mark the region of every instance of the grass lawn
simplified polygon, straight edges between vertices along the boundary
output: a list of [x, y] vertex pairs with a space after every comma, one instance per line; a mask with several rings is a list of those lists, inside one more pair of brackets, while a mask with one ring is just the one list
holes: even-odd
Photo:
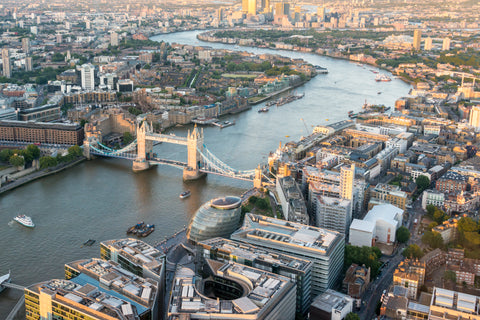
[[250, 79], [255, 78], [259, 75], [255, 74], [236, 74], [226, 73], [221, 75], [223, 76], [221, 77], [230, 78], [243, 78]]

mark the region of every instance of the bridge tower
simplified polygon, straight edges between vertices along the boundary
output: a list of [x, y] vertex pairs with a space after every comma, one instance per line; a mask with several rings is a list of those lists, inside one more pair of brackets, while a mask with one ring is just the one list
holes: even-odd
[[199, 152], [203, 151], [204, 140], [203, 129], [200, 131], [198, 130], [196, 124], [192, 132], [189, 131], [187, 137], [187, 151], [188, 153], [187, 168], [184, 169], [183, 173], [183, 177], [184, 181], [195, 180], [200, 178], [206, 174], [202, 172], [201, 173], [200, 168], [202, 165], [202, 159]]
[[259, 164], [257, 168], [255, 170], [254, 184], [254, 188], [260, 189], [263, 186], [262, 181], [262, 169]]
[[136, 132], [137, 138], [137, 158], [133, 161], [133, 165], [132, 170], [135, 172], [146, 170], [150, 167], [149, 160], [151, 154], [153, 149], [153, 141], [145, 139], [147, 134], [153, 132], [152, 128], [146, 121], [142, 121], [139, 125], [138, 123]]

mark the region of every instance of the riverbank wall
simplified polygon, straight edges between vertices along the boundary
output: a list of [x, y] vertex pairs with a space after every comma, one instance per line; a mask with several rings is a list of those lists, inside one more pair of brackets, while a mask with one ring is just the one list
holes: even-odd
[[4, 186], [0, 187], [0, 194], [14, 189], [41, 178], [51, 175], [55, 174], [64, 170], [72, 167], [86, 160], [85, 156], [69, 163], [59, 165], [54, 168], [49, 168], [38, 171], [18, 179]]

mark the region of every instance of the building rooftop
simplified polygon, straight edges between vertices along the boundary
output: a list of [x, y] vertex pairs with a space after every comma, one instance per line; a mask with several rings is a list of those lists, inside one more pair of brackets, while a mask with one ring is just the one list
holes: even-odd
[[82, 129], [81, 125], [76, 124], [60, 123], [50, 123], [40, 122], [24, 121], [8, 120], [0, 121], [0, 126], [7, 127], [18, 127], [33, 128], [46, 129], [63, 130], [76, 131]]
[[151, 270], [154, 274], [160, 274], [164, 261], [165, 256], [163, 252], [160, 251], [148, 244], [140, 240], [129, 238], [125, 239], [115, 240], [102, 241], [101, 245], [109, 246], [120, 252], [120, 255], [124, 256], [130, 261], [143, 266], [147, 269]]
[[70, 280], [83, 286], [88, 283], [99, 288], [100, 283], [104, 289], [112, 295], [119, 296], [128, 296], [131, 301], [137, 305], [140, 315], [155, 304], [158, 287], [158, 283], [154, 280], [141, 278], [126, 270], [120, 267], [120, 265], [112, 261], [109, 261], [93, 258], [73, 262], [66, 264], [66, 268], [70, 268], [75, 270], [81, 274]]
[[353, 298], [349, 297], [350, 296], [335, 291], [330, 289], [329, 289], [315, 298], [312, 302], [311, 306], [328, 313], [332, 313], [337, 310], [340, 312], [346, 307], [353, 302]]
[[245, 217], [244, 224], [241, 229], [237, 230], [231, 237], [244, 238], [253, 238], [267, 243], [272, 242], [276, 243], [281, 242], [283, 245], [304, 250], [316, 251], [323, 255], [327, 255], [329, 251], [343, 236], [338, 232], [325, 229], [273, 218], [248, 213]]
[[374, 222], [357, 219], [353, 219], [353, 220], [350, 226], [350, 229], [362, 231], [372, 233], [372, 235], [375, 229], [375, 224]]
[[139, 319], [138, 315], [143, 313], [147, 308], [114, 291], [105, 289], [95, 280], [83, 274], [82, 274], [73, 280], [68, 280], [56, 279], [36, 284], [28, 287], [28, 290], [38, 293], [43, 293], [52, 296], [52, 301], [57, 301], [74, 309], [80, 310], [84, 313], [93, 317], [98, 317], [100, 313], [109, 319], [112, 317], [123, 320], [128, 320]]
[[[199, 279], [191, 269], [184, 267], [178, 269], [173, 280], [173, 284], [168, 313], [169, 319], [178, 319], [183, 314], [195, 314], [199, 317], [208, 318], [215, 318], [216, 313], [219, 318], [237, 314], [237, 318], [250, 319], [256, 319], [256, 314], [260, 313], [262, 309], [272, 308], [282, 299], [286, 292], [296, 287], [288, 278], [232, 262], [228, 263], [223, 263], [207, 259], [206, 262], [212, 275], [206, 279]], [[216, 279], [224, 283], [230, 283], [232, 287], [242, 288], [241, 292], [229, 299], [222, 297], [208, 289]]]
[[458, 311], [464, 313], [468, 314], [479, 315], [480, 309], [480, 297], [463, 293], [453, 291], [445, 289], [435, 287], [433, 292], [430, 309], [434, 306]]
[[212, 249], [228, 253], [233, 256], [245, 258], [251, 261], [258, 260], [262, 260], [270, 264], [276, 264], [276, 265], [303, 271], [303, 270], [307, 270], [312, 263], [310, 261], [287, 255], [283, 254], [275, 253], [244, 243], [222, 238], [213, 238], [200, 242], [200, 244], [208, 246]]
[[369, 221], [374, 223], [378, 220], [384, 220], [390, 223], [395, 226], [402, 221], [403, 217], [403, 210], [391, 204], [380, 204], [373, 207], [367, 214], [364, 218], [364, 221]]

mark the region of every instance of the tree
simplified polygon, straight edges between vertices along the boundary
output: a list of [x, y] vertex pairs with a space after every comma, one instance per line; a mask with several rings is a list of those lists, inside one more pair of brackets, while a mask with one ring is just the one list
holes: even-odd
[[419, 259], [420, 258], [424, 255], [424, 253], [422, 249], [417, 245], [415, 244], [411, 244], [413, 245], [409, 245], [402, 253], [406, 258], [411, 258], [409, 259], [415, 258]]
[[396, 230], [396, 237], [397, 241], [401, 243], [405, 243], [409, 240], [410, 236], [410, 232], [409, 231], [406, 227], [402, 226]]
[[446, 270], [448, 271], [445, 271], [444, 275], [444, 279], [446, 280], [450, 280], [454, 282], [456, 282], [456, 273], [450, 270]]
[[21, 167], [24, 166], [25, 162], [24, 158], [16, 154], [14, 155], [12, 155], [9, 160], [10, 164], [17, 167]]
[[132, 142], [134, 139], [131, 133], [127, 131], [123, 133], [123, 142], [124, 144], [128, 144]]
[[26, 149], [26, 151], [30, 153], [33, 158], [34, 159], [38, 159], [40, 156], [40, 149], [35, 145], [28, 145]]
[[68, 153], [73, 156], [78, 157], [83, 155], [83, 151], [82, 150], [78, 145], [75, 145], [68, 148]]
[[424, 191], [426, 189], [430, 186], [430, 180], [427, 176], [421, 175], [417, 177], [415, 181], [420, 192]]
[[57, 165], [58, 163], [56, 158], [49, 156], [44, 156], [46, 157], [41, 157], [39, 161], [40, 163], [40, 167], [41, 169], [45, 169], [49, 167], [53, 167]]
[[0, 161], [4, 162], [8, 162], [10, 158], [13, 154], [13, 151], [10, 149], [5, 149], [0, 152]]
[[345, 246], [344, 261], [344, 268], [345, 270], [353, 263], [360, 265], [364, 265], [371, 268], [371, 278], [375, 278], [378, 273], [381, 263], [379, 260], [381, 256], [381, 252], [378, 248], [374, 247], [369, 247], [365, 246], [361, 247], [349, 245]]
[[422, 237], [422, 239], [421, 239], [423, 243], [428, 245], [433, 248], [439, 248], [443, 247], [444, 243], [443, 244], [443, 239], [440, 233], [433, 231], [426, 231]]
[[358, 314], [351, 312], [347, 314], [345, 318], [345, 320], [360, 320], [360, 318]]

